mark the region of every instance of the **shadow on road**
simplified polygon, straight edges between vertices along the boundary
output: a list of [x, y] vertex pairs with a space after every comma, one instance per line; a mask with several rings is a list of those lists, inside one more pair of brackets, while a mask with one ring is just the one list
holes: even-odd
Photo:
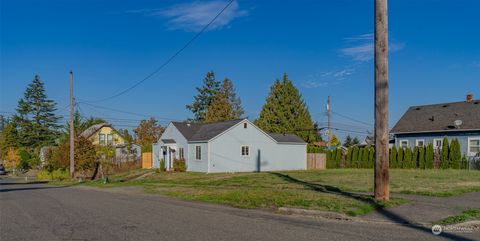
[[[68, 187], [73, 185], [55, 186], [48, 186], [44, 184], [48, 184], [48, 181], [33, 181], [31, 182], [0, 182], [0, 193], [10, 192], [17, 191], [39, 190], [42, 189], [52, 189], [63, 188]], [[19, 187], [14, 187], [16, 186], [21, 186]]]
[[[392, 221], [410, 228], [429, 233], [432, 234], [431, 229], [411, 222], [405, 218], [388, 210], [382, 205], [376, 202], [373, 196], [364, 194], [360, 194], [343, 191], [337, 187], [326, 185], [317, 184], [304, 181], [294, 178], [286, 174], [278, 173], [275, 172], [270, 174], [272, 174], [279, 177], [288, 182], [302, 185], [305, 187], [314, 191], [347, 197], [364, 202], [370, 205], [375, 208], [377, 212]], [[439, 236], [454, 240], [462, 240], [469, 241], [473, 239], [465, 238], [454, 234], [446, 233], [441, 233]]]

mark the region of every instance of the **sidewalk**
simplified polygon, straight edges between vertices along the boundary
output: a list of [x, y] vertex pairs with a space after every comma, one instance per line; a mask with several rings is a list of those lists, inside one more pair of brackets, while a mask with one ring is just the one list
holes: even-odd
[[368, 221], [389, 222], [417, 224], [421, 223], [425, 224], [434, 222], [452, 216], [460, 214], [463, 211], [470, 208], [480, 208], [480, 192], [476, 192], [450, 197], [438, 197], [414, 195], [402, 194], [392, 194], [393, 197], [399, 197], [409, 199], [409, 203], [398, 206], [375, 211], [359, 218]]

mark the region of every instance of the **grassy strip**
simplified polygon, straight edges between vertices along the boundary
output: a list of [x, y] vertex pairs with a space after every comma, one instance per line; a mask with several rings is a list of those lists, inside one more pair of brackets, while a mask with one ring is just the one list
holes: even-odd
[[468, 221], [475, 220], [480, 220], [480, 209], [476, 208], [472, 209], [469, 209], [464, 211], [460, 214], [455, 216], [451, 216], [447, 218], [437, 222], [434, 224], [447, 225], [454, 224]]

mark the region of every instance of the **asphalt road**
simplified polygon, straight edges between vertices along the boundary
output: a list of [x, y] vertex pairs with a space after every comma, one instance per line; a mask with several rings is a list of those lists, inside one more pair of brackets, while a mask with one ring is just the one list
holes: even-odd
[[0, 183], [0, 240], [135, 240], [193, 240], [197, 241], [208, 240], [293, 240], [297, 241], [306, 240], [435, 240], [443, 239], [468, 240], [480, 240], [480, 233], [453, 233], [446, 236], [434, 236], [428, 228], [395, 224], [363, 223], [348, 221], [338, 221], [288, 215], [283, 215], [257, 210], [243, 210], [217, 205], [194, 202], [187, 202], [157, 195], [133, 193], [120, 193], [81, 187], [57, 187], [44, 184], [17, 184], [11, 179], [2, 179]]

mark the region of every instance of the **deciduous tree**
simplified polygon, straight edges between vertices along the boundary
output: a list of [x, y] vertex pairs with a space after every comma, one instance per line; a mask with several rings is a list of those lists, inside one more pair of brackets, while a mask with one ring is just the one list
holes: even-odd
[[143, 146], [149, 146], [151, 145], [159, 139], [165, 129], [162, 126], [158, 124], [156, 119], [152, 117], [153, 118], [151, 118], [147, 120], [141, 120], [141, 121], [138, 127], [133, 130], [136, 135], [137, 143]]

